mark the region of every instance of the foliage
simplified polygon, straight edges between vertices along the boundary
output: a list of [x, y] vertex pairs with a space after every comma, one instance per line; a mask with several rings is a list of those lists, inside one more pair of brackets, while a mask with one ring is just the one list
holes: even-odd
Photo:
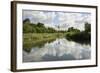
[[81, 32], [71, 34], [67, 34], [66, 37], [67, 39], [75, 41], [81, 43], [87, 43], [85, 44], [90, 43], [91, 39], [91, 34], [89, 33], [87, 33], [83, 31]]
[[73, 28], [75, 27], [70, 27], [69, 29], [68, 27], [68, 32], [80, 32], [80, 30], [78, 29]]
[[23, 20], [23, 24], [28, 23], [30, 23], [30, 21], [27, 17], [27, 19]]
[[53, 41], [57, 38], [58, 34], [57, 36], [58, 33], [24, 33], [23, 38], [23, 49], [28, 52], [30, 52], [30, 51], [34, 45], [34, 47], [43, 47], [45, 43], [49, 43]]
[[31, 24], [29, 19], [25, 19], [23, 22], [23, 32], [26, 33], [44, 33], [42, 32], [46, 33], [50, 33], [57, 32], [54, 28], [49, 27], [45, 27], [43, 23], [38, 22], [37, 24], [32, 23]]
[[86, 22], [85, 25], [85, 32], [91, 32], [91, 24], [90, 24]]
[[[39, 23], [31, 23], [29, 19], [25, 19], [24, 21], [23, 19], [23, 33], [26, 33], [24, 34], [29, 33], [36, 33], [36, 34], [40, 33], [44, 34], [42, 33], [53, 33], [51, 34], [56, 33], [57, 33], [56, 39], [58, 35], [58, 37], [62, 35], [58, 34], [58, 33], [62, 33], [65, 34], [67, 39], [79, 42], [83, 42], [81, 43], [85, 42], [90, 43], [91, 39], [91, 24], [87, 23], [86, 21], [84, 29], [85, 27], [85, 30], [84, 31], [80, 31], [80, 30], [73, 27], [69, 27], [68, 30], [55, 30], [54, 28], [50, 27], [45, 27], [43, 23], [37, 22]], [[44, 37], [46, 37], [48, 36], [44, 35], [46, 36], [42, 35], [38, 37], [40, 38], [42, 36], [43, 38], [40, 40], [44, 41]], [[49, 39], [54, 36], [50, 36], [50, 37], [46, 39]], [[34, 36], [31, 38], [34, 38], [35, 34]], [[37, 35], [35, 38], [36, 40]], [[59, 26], [58, 28], [60, 28]], [[26, 39], [25, 40], [26, 42]]]
[[72, 40], [80, 43], [84, 43], [88, 44], [89, 43], [90, 45], [91, 39], [91, 24], [90, 24], [86, 22], [85, 25], [85, 30], [84, 31], [80, 31], [77, 29], [72, 28], [74, 27], [70, 27], [68, 30], [69, 33], [66, 34], [66, 38], [69, 40]]
[[32, 32], [32, 31], [33, 27], [32, 29], [31, 24], [27, 23], [26, 22], [23, 26], [23, 33]]

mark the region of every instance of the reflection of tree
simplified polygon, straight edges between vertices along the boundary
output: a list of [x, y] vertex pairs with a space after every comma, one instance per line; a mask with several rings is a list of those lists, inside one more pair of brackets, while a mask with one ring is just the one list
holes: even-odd
[[[70, 40], [72, 40], [77, 42], [81, 42], [84, 43], [82, 42], [88, 43], [86, 42], [90, 43], [91, 39], [91, 24], [87, 23], [86, 21], [84, 29], [85, 27], [85, 30], [84, 31], [80, 31], [79, 29], [73, 27], [69, 27], [69, 29], [67, 26], [68, 30], [59, 29], [62, 28], [60, 25], [55, 25], [55, 26], [57, 29], [50, 27], [46, 27], [45, 24], [40, 22], [36, 23], [32, 23], [31, 24], [30, 19], [26, 19], [24, 20], [23, 21], [23, 33], [26, 34], [31, 34], [31, 36], [30, 38], [30, 35], [26, 36], [23, 36], [28, 38], [27, 39], [26, 39], [24, 38], [24, 42], [27, 43], [27, 42], [28, 41], [26, 40], [31, 38], [31, 40], [30, 41], [28, 40], [29, 42], [29, 44], [24, 44], [24, 46], [26, 46], [31, 47], [29, 46], [33, 47], [32, 46], [40, 45], [40, 46], [49, 41], [44, 41], [44, 39], [49, 39], [54, 38], [54, 39], [58, 38], [65, 37]], [[37, 43], [36, 44], [37, 39], [36, 38], [38, 37], [37, 33], [41, 34], [38, 39], [38, 40], [42, 41]], [[46, 36], [49, 34], [56, 34], [56, 36], [52, 35], [50, 36]], [[30, 44], [32, 41], [35, 41], [35, 43]], [[43, 35], [43, 33], [48, 33], [45, 35]], [[58, 41], [58, 46], [60, 43], [60, 41]], [[40, 39], [39, 38], [41, 37], [40, 36], [44, 38]], [[32, 35], [35, 33], [37, 35]], [[35, 40], [34, 38], [35, 36]]]
[[50, 43], [54, 41], [56, 39], [52, 39], [50, 40], [40, 41], [40, 42], [28, 43], [23, 44], [24, 48], [24, 51], [29, 52], [31, 52], [32, 48], [33, 47], [42, 48], [46, 43]]
[[86, 22], [85, 25], [85, 30], [83, 31], [81, 31], [72, 27], [68, 28], [68, 32], [70, 32], [66, 34], [66, 38], [69, 40], [72, 40], [80, 43], [91, 44], [91, 24], [90, 24]]
[[[59, 25], [57, 26], [58, 32], [58, 39], [60, 37], [60, 33], [59, 35], [60, 31], [60, 26]], [[57, 44], [59, 45], [60, 43], [59, 39]]]

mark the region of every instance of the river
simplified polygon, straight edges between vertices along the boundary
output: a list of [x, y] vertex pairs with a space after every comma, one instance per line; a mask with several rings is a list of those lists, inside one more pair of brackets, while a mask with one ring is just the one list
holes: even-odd
[[34, 62], [49, 61], [54, 61], [69, 60], [79, 60], [90, 59], [91, 57], [91, 48], [90, 50], [91, 46], [88, 44], [81, 44], [74, 41], [70, 41], [64, 38], [58, 38], [54, 41], [45, 43], [42, 47], [37, 47], [39, 46], [35, 47], [34, 46], [32, 47], [30, 52], [25, 52], [27, 51], [23, 50], [23, 62]]

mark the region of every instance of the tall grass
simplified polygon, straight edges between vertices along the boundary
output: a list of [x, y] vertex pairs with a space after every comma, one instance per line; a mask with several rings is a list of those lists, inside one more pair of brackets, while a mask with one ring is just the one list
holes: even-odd
[[33, 47], [40, 47], [44, 46], [44, 44], [48, 42], [49, 43], [53, 41], [57, 38], [60, 38], [64, 36], [64, 34], [62, 33], [24, 33], [23, 36], [23, 49], [27, 51], [29, 51], [29, 49], [31, 49]]

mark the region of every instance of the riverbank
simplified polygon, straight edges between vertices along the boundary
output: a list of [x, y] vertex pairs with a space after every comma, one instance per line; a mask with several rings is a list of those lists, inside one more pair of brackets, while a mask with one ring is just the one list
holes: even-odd
[[25, 49], [29, 48], [27, 49], [34, 47], [32, 46], [36, 47], [39, 46], [37, 47], [42, 47], [45, 43], [49, 42], [49, 43], [53, 41], [57, 38], [60, 38], [65, 36], [65, 34], [63, 33], [24, 33], [23, 36], [23, 48]]
[[63, 38], [64, 37], [68, 40], [78, 42], [76, 43], [86, 44], [90, 44], [91, 40], [91, 33], [81, 32], [68, 32], [64, 33], [24, 33], [23, 36], [23, 49], [27, 51], [31, 51], [29, 50], [33, 47], [40, 47], [44, 46], [45, 43], [49, 43], [54, 41], [58, 38]]
[[83, 31], [81, 32], [75, 32], [77, 33], [73, 32], [75, 33], [71, 32], [66, 34], [66, 38], [69, 40], [75, 41], [82, 44], [90, 44], [91, 42], [91, 34], [92, 33]]

